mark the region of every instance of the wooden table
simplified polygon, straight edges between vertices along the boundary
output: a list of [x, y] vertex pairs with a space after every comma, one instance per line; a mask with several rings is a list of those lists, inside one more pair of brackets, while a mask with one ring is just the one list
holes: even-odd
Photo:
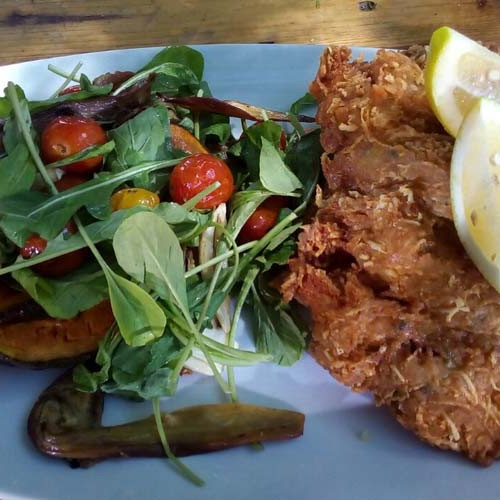
[[241, 42], [288, 43], [336, 43], [366, 46], [401, 47], [416, 43], [427, 43], [431, 32], [437, 27], [445, 24], [454, 27], [475, 38], [490, 42], [500, 42], [500, 0], [412, 0], [364, 2], [353, 0], [139, 0], [0, 0], [0, 64], [61, 54], [95, 51], [104, 49], [172, 44]]

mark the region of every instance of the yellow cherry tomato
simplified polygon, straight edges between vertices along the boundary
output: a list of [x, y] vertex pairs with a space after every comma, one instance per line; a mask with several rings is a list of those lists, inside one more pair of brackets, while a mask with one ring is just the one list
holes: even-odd
[[152, 208], [156, 207], [160, 202], [159, 196], [155, 193], [142, 188], [126, 188], [118, 191], [111, 196], [111, 207], [113, 211], [124, 209], [132, 208], [140, 205]]

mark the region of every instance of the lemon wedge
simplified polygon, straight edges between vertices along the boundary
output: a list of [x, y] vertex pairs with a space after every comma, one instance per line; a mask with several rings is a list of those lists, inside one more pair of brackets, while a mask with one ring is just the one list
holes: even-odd
[[442, 27], [435, 31], [431, 38], [427, 66], [425, 72], [425, 81], [427, 94], [434, 112], [446, 130], [455, 138], [465, 116], [471, 108], [477, 98], [484, 97], [500, 101], [500, 56], [467, 37], [448, 27]]
[[451, 162], [450, 181], [451, 200], [454, 220], [458, 235], [470, 258], [489, 283], [500, 293], [500, 103], [482, 98], [476, 101], [462, 123], [457, 136]]

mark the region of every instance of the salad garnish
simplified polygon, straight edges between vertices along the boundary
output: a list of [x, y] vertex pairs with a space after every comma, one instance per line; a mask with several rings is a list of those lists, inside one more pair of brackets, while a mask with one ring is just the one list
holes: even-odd
[[[187, 370], [214, 376], [222, 391], [234, 405], [238, 400], [234, 367], [270, 362], [288, 366], [299, 360], [306, 346], [306, 330], [289, 306], [282, 302], [273, 284], [279, 279], [280, 269], [295, 251], [295, 234], [319, 178], [321, 149], [318, 130], [304, 130], [303, 123], [314, 119], [298, 114], [302, 107], [313, 103], [309, 95], [298, 100], [286, 114], [239, 102], [215, 99], [203, 77], [204, 62], [202, 54], [188, 47], [177, 46], [164, 49], [139, 71], [109, 73], [90, 81], [78, 64], [70, 73], [52, 66], [48, 69], [64, 78], [62, 85], [47, 100], [29, 101], [20, 87], [10, 82], [0, 103], [2, 153], [0, 164], [0, 273], [13, 286], [23, 290], [52, 318], [69, 319], [109, 299], [114, 320], [91, 362], [77, 364], [72, 373], [75, 390], [94, 394], [111, 393], [134, 399], [152, 401], [157, 432], [166, 455], [197, 485], [202, 481], [175, 457], [169, 445], [169, 420], [160, 415], [159, 397], [174, 397], [181, 374]], [[237, 328], [245, 307], [250, 311], [255, 350], [242, 349], [238, 344]], [[231, 119], [239, 118], [242, 132], [239, 136]]]

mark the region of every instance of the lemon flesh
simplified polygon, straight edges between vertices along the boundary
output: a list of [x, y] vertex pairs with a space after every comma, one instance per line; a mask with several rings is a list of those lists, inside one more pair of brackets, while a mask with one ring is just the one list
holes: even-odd
[[430, 47], [425, 74], [426, 91], [433, 110], [444, 127], [452, 136], [456, 137], [461, 124], [465, 116], [472, 107], [477, 98], [484, 97], [500, 101], [500, 56], [467, 37], [448, 27], [442, 27], [435, 31], [431, 38]]
[[460, 239], [472, 261], [490, 284], [500, 293], [500, 102], [482, 98], [476, 100], [459, 129], [452, 157], [450, 176], [451, 201], [455, 226]]

